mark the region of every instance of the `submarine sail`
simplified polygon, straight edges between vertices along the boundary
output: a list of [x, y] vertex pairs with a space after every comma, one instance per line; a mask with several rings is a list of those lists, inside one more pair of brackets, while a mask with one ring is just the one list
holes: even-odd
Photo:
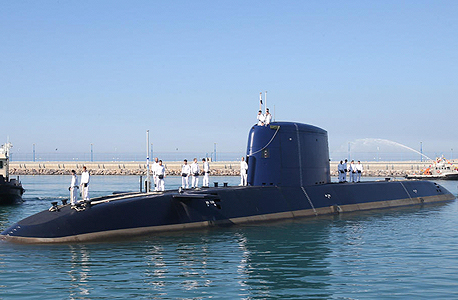
[[306, 186], [318, 184], [325, 184], [331, 182], [330, 176], [329, 153], [327, 132], [320, 128], [305, 124], [285, 122], [276, 122], [269, 126], [253, 126], [250, 131], [247, 150], [248, 164], [248, 183], [253, 186]]

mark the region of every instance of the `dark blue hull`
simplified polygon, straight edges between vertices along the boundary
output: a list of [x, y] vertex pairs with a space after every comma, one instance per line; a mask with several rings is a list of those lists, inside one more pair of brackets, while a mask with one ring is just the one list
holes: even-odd
[[19, 185], [15, 185], [8, 182], [2, 182], [4, 183], [0, 183], [0, 205], [6, 205], [19, 204], [23, 202], [22, 196], [24, 192], [24, 189]]
[[157, 232], [216, 226], [223, 226], [246, 223], [339, 213], [362, 210], [411, 205], [454, 200], [455, 196], [439, 185], [426, 181], [394, 181], [390, 182], [370, 182], [316, 185], [304, 187], [288, 187], [266, 186], [209, 188], [200, 190], [191, 190], [180, 193], [173, 191], [146, 194], [142, 193], [125, 194], [94, 198], [91, 202], [76, 209], [68, 205], [57, 206], [49, 211], [44, 211], [24, 219], [2, 232], [2, 238], [10, 241], [24, 243], [49, 243], [91, 241], [104, 241], [111, 238], [120, 238], [144, 235], [151, 235]]

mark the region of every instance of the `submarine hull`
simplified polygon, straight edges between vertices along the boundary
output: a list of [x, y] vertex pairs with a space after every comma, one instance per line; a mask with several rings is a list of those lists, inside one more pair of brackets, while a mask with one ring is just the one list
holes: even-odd
[[100, 197], [73, 207], [69, 205], [53, 205], [50, 209], [24, 219], [2, 232], [1, 237], [6, 240], [22, 243], [55, 243], [101, 241], [144, 235], [151, 235], [156, 232], [228, 225], [340, 213], [352, 211], [403, 206], [454, 200], [455, 196], [438, 184], [428, 181], [396, 181], [349, 183], [332, 183], [330, 176], [329, 153], [327, 132], [320, 128], [305, 124], [290, 122], [275, 122], [267, 126], [253, 126], [249, 133], [247, 148], [247, 161], [248, 167], [247, 178], [248, 186], [234, 187], [219, 187], [192, 190], [149, 193], [131, 193]]
[[1, 238], [8, 241], [20, 243], [65, 243], [103, 241], [122, 238], [149, 235], [159, 232], [238, 224], [333, 214], [363, 210], [425, 204], [454, 200], [455, 196], [438, 184], [427, 181], [391, 181], [387, 182], [369, 182], [336, 184], [334, 183], [302, 187], [256, 186], [209, 188], [201, 190], [191, 190], [181, 193], [174, 191], [155, 193], [132, 193], [95, 198], [89, 203], [73, 208], [69, 205], [55, 206], [50, 209], [31, 216], [11, 226], [1, 233]]

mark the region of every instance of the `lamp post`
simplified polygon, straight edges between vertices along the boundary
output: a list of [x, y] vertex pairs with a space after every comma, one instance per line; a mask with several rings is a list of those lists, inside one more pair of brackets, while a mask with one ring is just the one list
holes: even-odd
[[91, 162], [93, 162], [93, 145], [91, 142], [90, 146], [91, 144]]
[[150, 185], [151, 187], [150, 178], [150, 172], [149, 159], [150, 161], [149, 152], [149, 130], [147, 130], [146, 133], [146, 140], [147, 138], [146, 147], [147, 145], [146, 154], [147, 154], [146, 159], [147, 172], [146, 177], [146, 192], [149, 193], [150, 191]]
[[421, 162], [423, 162], [423, 153], [422, 146], [422, 142], [420, 142], [420, 148], [421, 158]]

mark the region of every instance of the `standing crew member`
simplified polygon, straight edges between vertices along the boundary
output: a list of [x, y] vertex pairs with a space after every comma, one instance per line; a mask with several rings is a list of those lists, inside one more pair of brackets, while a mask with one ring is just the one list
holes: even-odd
[[203, 169], [203, 174], [204, 178], [203, 179], [203, 187], [209, 187], [209, 177], [210, 169], [208, 161], [207, 162], [206, 158], [204, 158], [202, 159]]
[[157, 188], [157, 177], [156, 170], [158, 166], [158, 158], [157, 156], [154, 160], [153, 164], [151, 169], [153, 177], [153, 181], [155, 186], [155, 191], [159, 190]]
[[194, 158], [193, 162], [191, 165], [192, 184], [192, 188], [197, 188], [198, 186], [199, 176], [200, 170], [199, 166], [197, 162], [197, 158]]
[[165, 166], [163, 166], [163, 163], [160, 159], [156, 167], [157, 182], [156, 191], [164, 191], [165, 189], [164, 181], [165, 175]]
[[344, 182], [344, 165], [342, 159], [338, 165], [338, 177], [339, 183]]
[[181, 172], [182, 178], [182, 188], [189, 188], [189, 176], [191, 172], [191, 168], [190, 167], [187, 163], [187, 161], [188, 160], [184, 159], [184, 163], [182, 166], [182, 174]]
[[75, 205], [77, 201], [78, 195], [78, 188], [79, 190], [78, 183], [78, 178], [75, 170], [71, 170], [72, 175], [71, 184], [69, 188], [70, 194], [70, 201], [71, 205]]
[[257, 125], [260, 126], [264, 126], [265, 116], [263, 115], [261, 110], [259, 110], [258, 113], [257, 118], [258, 122]]
[[347, 174], [348, 170], [347, 165], [347, 159], [345, 159], [343, 166], [343, 172], [344, 170], [343, 177], [343, 182], [347, 182]]
[[89, 200], [89, 196], [88, 187], [90, 179], [90, 175], [88, 171], [87, 170], [86, 166], [83, 166], [83, 171], [81, 175], [81, 191], [82, 199], [85, 200]]
[[270, 124], [272, 117], [272, 115], [270, 113], [268, 108], [266, 108], [266, 113], [264, 118], [265, 120], [264, 119], [265, 126], [268, 126]]
[[242, 157], [240, 167], [241, 184], [240, 185], [242, 186], [246, 186], [247, 184], [247, 175], [248, 165], [245, 161], [244, 157]]
[[351, 161], [349, 172], [350, 170], [350, 182], [355, 182], [356, 180], [356, 167], [354, 163], [354, 160]]
[[359, 182], [360, 182], [361, 176], [363, 170], [363, 166], [360, 162], [359, 160], [358, 162], [355, 167], [356, 167], [356, 181]]

